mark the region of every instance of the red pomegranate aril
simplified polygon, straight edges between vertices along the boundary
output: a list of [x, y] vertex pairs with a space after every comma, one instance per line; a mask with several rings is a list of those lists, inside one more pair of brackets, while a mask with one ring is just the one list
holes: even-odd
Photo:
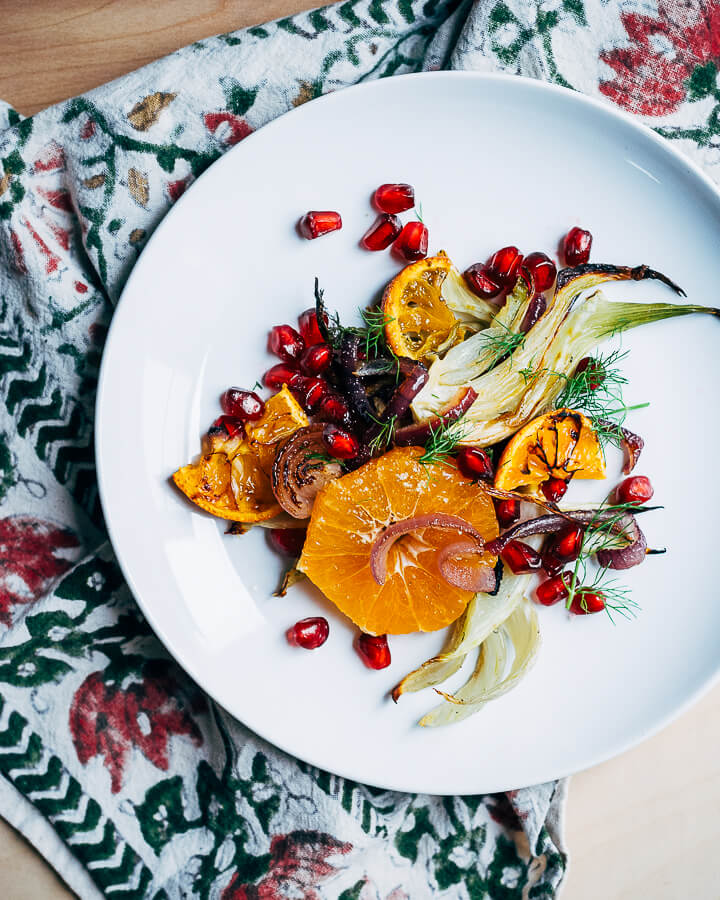
[[351, 416], [349, 407], [346, 401], [338, 394], [332, 392], [321, 399], [316, 415], [319, 419], [333, 422], [337, 424], [349, 424], [351, 420]]
[[530, 545], [518, 540], [511, 540], [505, 546], [501, 552], [501, 556], [503, 560], [510, 568], [514, 574], [528, 573], [538, 571], [542, 566], [542, 560], [539, 554]]
[[567, 586], [570, 582], [571, 577], [571, 573], [566, 572], [557, 575], [541, 583], [536, 589], [536, 598], [539, 603], [546, 606], [550, 606], [562, 600], [566, 600], [570, 594]]
[[330, 455], [339, 459], [351, 459], [357, 456], [360, 448], [359, 443], [356, 437], [348, 431], [333, 423], [329, 423], [324, 426], [323, 431], [322, 440]]
[[306, 412], [311, 413], [317, 409], [323, 399], [328, 393], [330, 389], [328, 384], [322, 379], [318, 377], [314, 377], [300, 376], [296, 382], [292, 386], [293, 391]]
[[580, 527], [570, 527], [557, 533], [552, 540], [548, 548], [549, 552], [566, 562], [574, 561], [578, 556], [582, 546], [584, 534], [584, 529]]
[[268, 340], [268, 350], [287, 362], [297, 362], [305, 348], [305, 344], [300, 334], [290, 325], [284, 324], [275, 326], [270, 330]]
[[211, 424], [210, 432], [217, 430], [224, 429], [227, 433], [229, 437], [233, 437], [243, 430], [243, 421], [238, 417], [230, 415], [221, 415]]
[[554, 284], [557, 272], [556, 264], [545, 253], [537, 251], [528, 255], [524, 258], [523, 265], [529, 269], [533, 276], [535, 285], [536, 292], [543, 292], [549, 289]]
[[428, 230], [424, 223], [417, 221], [413, 221], [405, 224], [395, 242], [393, 246], [393, 250], [404, 259], [408, 261], [414, 261], [427, 257], [428, 241]]
[[520, 516], [520, 502], [515, 499], [507, 499], [503, 500], [495, 500], [496, 513], [499, 525], [504, 528], [508, 527], [518, 520]]
[[315, 649], [323, 645], [327, 640], [329, 633], [329, 625], [327, 620], [323, 617], [310, 617], [299, 621], [286, 632], [287, 640], [291, 645], [300, 647], [310, 650]]
[[415, 196], [414, 189], [411, 185], [402, 183], [387, 183], [379, 186], [376, 190], [373, 197], [375, 205], [380, 211], [390, 214], [396, 214], [407, 210], [411, 208], [415, 205]]
[[495, 252], [488, 261], [488, 268], [491, 276], [498, 280], [503, 287], [510, 288], [514, 286], [517, 277], [523, 260], [523, 256], [515, 246], [507, 246]]
[[600, 612], [605, 609], [606, 603], [604, 596], [601, 592], [591, 592], [582, 590], [576, 593], [571, 603], [569, 610], [572, 614], [581, 615], [585, 615]]
[[[302, 313], [298, 318], [298, 324], [300, 333], [307, 347], [323, 342], [324, 339], [318, 325], [316, 310], [313, 308], [309, 308]], [[327, 316], [323, 317], [327, 322]]]
[[357, 641], [357, 651], [366, 666], [372, 669], [379, 670], [388, 667], [391, 662], [391, 656], [386, 634], [377, 636], [361, 633]]
[[501, 293], [502, 289], [502, 285], [490, 272], [488, 266], [480, 263], [475, 263], [469, 267], [463, 274], [466, 282], [472, 291], [480, 297], [484, 299], [491, 299]]
[[558, 502], [566, 494], [568, 487], [568, 482], [560, 478], [551, 477], [540, 485], [542, 492], [548, 501], [553, 502]]
[[226, 390], [221, 398], [221, 407], [226, 414], [237, 417], [244, 421], [256, 421], [264, 414], [264, 401], [254, 392], [245, 390], [235, 387], [231, 387]]
[[463, 447], [457, 454], [456, 459], [458, 467], [461, 473], [467, 477], [473, 479], [478, 479], [491, 481], [494, 475], [492, 463], [488, 454], [480, 448], [472, 447]]
[[302, 528], [277, 528], [268, 530], [268, 538], [270, 543], [274, 550], [284, 555], [294, 558], [299, 558], [306, 538], [306, 529]]
[[552, 577], [561, 572], [567, 562], [561, 559], [550, 549], [545, 549], [542, 554], [542, 567], [548, 576]]
[[592, 234], [588, 231], [574, 226], [564, 237], [562, 247], [566, 265], [571, 266], [577, 266], [588, 262], [590, 256], [592, 241]]
[[329, 366], [332, 360], [333, 350], [327, 343], [319, 343], [308, 347], [303, 351], [299, 362], [301, 370], [306, 374], [311, 375], [318, 375], [326, 370]]
[[271, 389], [278, 389], [284, 384], [291, 388], [295, 386], [302, 377], [300, 373], [295, 367], [285, 363], [279, 363], [270, 368], [263, 376], [263, 381], [266, 386]]
[[595, 358], [587, 356], [581, 359], [576, 368], [576, 374], [585, 372], [590, 368], [590, 372], [587, 377], [588, 387], [592, 390], [597, 390], [605, 379], [605, 373], [603, 367]]
[[342, 220], [340, 214], [335, 211], [309, 211], [299, 220], [299, 229], [302, 236], [308, 239], [314, 239], [342, 228]]
[[654, 494], [654, 490], [650, 481], [646, 476], [632, 476], [621, 482], [616, 491], [616, 498], [619, 503], [636, 504], [641, 504], [650, 500]]
[[395, 215], [381, 214], [367, 231], [361, 240], [361, 245], [366, 249], [372, 251], [381, 251], [387, 249], [395, 240], [401, 232], [402, 228], [400, 220]]

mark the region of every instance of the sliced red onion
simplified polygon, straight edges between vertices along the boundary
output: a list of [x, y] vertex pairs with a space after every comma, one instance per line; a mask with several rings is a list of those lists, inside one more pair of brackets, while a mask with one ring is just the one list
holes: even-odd
[[644, 440], [640, 436], [621, 426], [604, 419], [599, 419], [600, 424], [605, 428], [609, 430], [615, 430], [621, 434], [621, 443], [626, 455], [623, 470], [623, 474], [630, 474], [635, 467], [639, 459], [644, 446]]
[[547, 308], [547, 301], [543, 293], [538, 293], [533, 296], [530, 302], [525, 316], [521, 325], [521, 332], [526, 333], [532, 328], [545, 312]]
[[600, 565], [615, 570], [624, 570], [640, 564], [645, 558], [647, 554], [647, 541], [634, 516], [628, 513], [619, 520], [617, 528], [625, 533], [632, 540], [627, 546], [619, 549], [608, 549], [598, 551], [597, 558]]
[[458, 419], [470, 408], [477, 398], [477, 392], [471, 387], [460, 388], [456, 395], [448, 401], [438, 414], [429, 420], [400, 428], [395, 434], [394, 443], [399, 446], [423, 446], [431, 436], [433, 431]]
[[457, 516], [441, 513], [431, 513], [405, 519], [389, 526], [377, 537], [372, 546], [370, 556], [370, 567], [374, 579], [380, 586], [385, 583], [388, 552], [395, 541], [399, 538], [414, 531], [432, 527], [458, 531], [473, 538], [479, 551], [484, 547], [484, 540], [477, 530], [469, 522]]
[[[489, 593], [495, 590], [497, 580], [494, 568], [478, 560], [482, 552], [473, 541], [465, 539], [449, 544], [440, 550], [437, 556], [437, 565], [441, 575], [450, 585], [469, 591]], [[475, 557], [474, 563], [471, 557]]]

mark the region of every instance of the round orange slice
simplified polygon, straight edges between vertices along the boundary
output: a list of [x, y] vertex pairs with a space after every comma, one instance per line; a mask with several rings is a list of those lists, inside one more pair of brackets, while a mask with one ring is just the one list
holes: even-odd
[[515, 434], [506, 446], [496, 469], [495, 486], [503, 490], [511, 490], [521, 487], [528, 487], [535, 490], [549, 478], [601, 479], [605, 477], [605, 458], [595, 431], [589, 419], [582, 413], [568, 409], [560, 409], [543, 415], [531, 421]]
[[[325, 486], [316, 498], [304, 547], [298, 566], [323, 593], [364, 632], [374, 634], [432, 631], [445, 627], [462, 613], [474, 593], [449, 584], [440, 576], [436, 562], [439, 550], [459, 540], [459, 533], [431, 526], [401, 537], [389, 549], [384, 585], [377, 584], [370, 569], [371, 548], [376, 539], [393, 523], [430, 513], [446, 513], [466, 519], [488, 541], [497, 536], [498, 530], [493, 504], [482, 486], [465, 478], [449, 464], [422, 465], [418, 460], [424, 451], [413, 447], [395, 449]], [[497, 558], [488, 554], [484, 561], [493, 566]]]
[[176, 485], [198, 507], [220, 518], [249, 524], [265, 521], [281, 514], [282, 510], [272, 491], [270, 474], [278, 443], [298, 429], [308, 425], [307, 417], [287, 387], [283, 388], [266, 402], [263, 416], [255, 422], [246, 423], [245, 438], [229, 437], [212, 432], [205, 438], [204, 453], [196, 463], [191, 463], [177, 470], [172, 477]]
[[418, 360], [435, 351], [446, 342], [458, 320], [447, 304], [442, 293], [443, 285], [454, 268], [453, 263], [445, 254], [420, 260], [405, 267], [388, 285], [383, 295], [382, 308], [385, 318], [385, 335], [388, 346], [396, 355]]

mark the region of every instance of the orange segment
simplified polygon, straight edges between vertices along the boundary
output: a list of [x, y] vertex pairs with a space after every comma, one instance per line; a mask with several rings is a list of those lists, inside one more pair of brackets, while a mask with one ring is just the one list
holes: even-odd
[[595, 431], [589, 419], [582, 413], [568, 409], [561, 409], [541, 416], [533, 420], [516, 433], [507, 445], [501, 457], [496, 470], [495, 486], [504, 490], [511, 490], [525, 486], [535, 489], [550, 477], [568, 480], [572, 477], [580, 479], [601, 479], [605, 477], [605, 459]]
[[458, 321], [442, 296], [442, 286], [454, 266], [448, 256], [440, 255], [420, 260], [407, 266], [390, 282], [383, 295], [382, 308], [386, 318], [385, 334], [388, 345], [398, 356], [421, 359], [437, 349], [445, 342]]
[[307, 417], [287, 387], [283, 388], [266, 402], [263, 415], [259, 420], [246, 424], [246, 438], [224, 438], [213, 435], [206, 438], [205, 451], [197, 463], [189, 464], [174, 472], [173, 479], [180, 490], [194, 503], [202, 509], [220, 518], [247, 523], [265, 521], [283, 513], [272, 492], [270, 474], [278, 442], [309, 423]]
[[[345, 614], [363, 631], [372, 634], [432, 631], [445, 627], [462, 613], [473, 594], [448, 584], [439, 575], [436, 564], [437, 551], [460, 538], [456, 532], [431, 527], [400, 538], [389, 550], [385, 585], [376, 584], [370, 569], [370, 551], [375, 540], [388, 525], [413, 516], [441, 512], [459, 516], [470, 522], [487, 541], [497, 536], [498, 528], [493, 505], [482, 485], [465, 479], [456, 468], [446, 464], [424, 466], [418, 462], [422, 448], [397, 448], [327, 485], [317, 496], [298, 568]], [[486, 563], [494, 566], [496, 558], [487, 554]]]

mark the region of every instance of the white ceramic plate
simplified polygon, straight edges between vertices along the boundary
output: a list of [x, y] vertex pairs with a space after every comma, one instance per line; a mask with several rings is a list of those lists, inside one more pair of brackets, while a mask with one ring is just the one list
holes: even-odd
[[[212, 166], [169, 213], [135, 266], [112, 324], [103, 364], [98, 400], [97, 452], [102, 500], [113, 545], [135, 596], [159, 637], [198, 683], [230, 712], [272, 743], [320, 767], [376, 786], [441, 794], [487, 792], [524, 786], [577, 771], [619, 753], [661, 727], [707, 687], [718, 671], [720, 622], [714, 509], [719, 498], [717, 467], [720, 322], [698, 316], [650, 326], [627, 335], [628, 402], [652, 401], [627, 423], [647, 439], [639, 472], [651, 475], [662, 510], [643, 520], [650, 544], [670, 550], [624, 576], [643, 608], [637, 620], [613, 625], [603, 616], [570, 619], [561, 608], [540, 609], [543, 644], [536, 667], [518, 688], [462, 724], [436, 730], [416, 728], [416, 720], [436, 702], [432, 690], [404, 697], [396, 707], [386, 696], [395, 681], [442, 646], [442, 633], [391, 638], [393, 666], [381, 672], [367, 671], [351, 648], [354, 630], [314, 589], [295, 586], [283, 600], [271, 597], [282, 567], [259, 528], [242, 537], [224, 536], [224, 524], [193, 510], [168, 482], [168, 475], [198, 453], [200, 436], [218, 412], [218, 396], [230, 383], [249, 386], [274, 362], [265, 351], [266, 331], [312, 305], [313, 276], [319, 275], [330, 304], [351, 320], [399, 268], [388, 254], [362, 252], [357, 242], [375, 216], [368, 199], [378, 183], [398, 180], [414, 183], [430, 233], [431, 251], [445, 248], [462, 268], [506, 244], [549, 251], [570, 226], [580, 223], [594, 234], [593, 259], [621, 264], [649, 263], [681, 283], [692, 302], [717, 302], [720, 279], [720, 198], [711, 183], [666, 143], [611, 108], [566, 90], [523, 79], [465, 73], [435, 73], [389, 79], [329, 95], [288, 114], [254, 134]], [[287, 646], [283, 633], [296, 619], [320, 613], [331, 619], [331, 636], [323, 648], [311, 653]], [[297, 237], [294, 224], [307, 209], [340, 209], [344, 230], [311, 243]], [[649, 282], [608, 288], [613, 297], [675, 300], [664, 286]], [[619, 453], [608, 460], [611, 483], [621, 474]], [[568, 497], [586, 498], [578, 482]]]

